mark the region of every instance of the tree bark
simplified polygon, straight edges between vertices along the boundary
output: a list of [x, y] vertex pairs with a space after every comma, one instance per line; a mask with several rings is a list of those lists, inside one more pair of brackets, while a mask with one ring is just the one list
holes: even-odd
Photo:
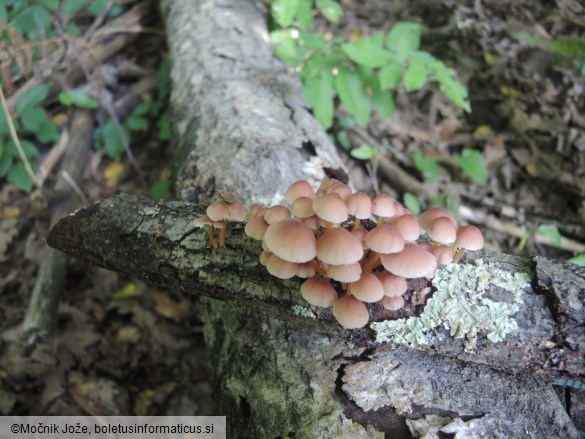
[[[184, 203], [158, 203], [122, 196], [81, 211], [57, 224], [51, 233], [48, 243], [106, 267], [132, 274], [168, 288], [211, 297], [202, 301], [205, 335], [215, 368], [219, 407], [228, 420], [228, 437], [366, 437], [370, 438], [435, 437], [441, 433], [459, 437], [580, 437], [578, 432], [552, 387], [542, 378], [533, 378], [527, 371], [553, 376], [583, 377], [583, 342], [578, 330], [583, 324], [583, 272], [557, 273], [566, 266], [551, 261], [492, 255], [512, 271], [525, 270], [534, 281], [516, 318], [520, 329], [507, 336], [504, 342], [492, 344], [480, 338], [475, 353], [465, 352], [461, 340], [446, 339], [420, 351], [400, 346], [374, 343], [371, 330], [341, 331], [327, 310], [295, 314], [290, 307], [301, 304], [298, 293], [299, 281], [278, 281], [258, 266], [259, 245], [242, 236], [241, 226], [233, 228], [227, 248], [212, 252], [205, 241], [205, 234], [194, 230], [190, 222], [203, 209]], [[316, 182], [326, 176], [344, 176], [343, 166], [326, 136], [307, 111], [295, 73], [272, 58], [267, 40], [263, 4], [249, 0], [203, 0], [196, 2], [177, 0], [164, 5], [173, 65], [173, 102], [177, 140], [177, 192], [184, 201], [204, 202], [212, 196], [215, 187], [232, 193], [243, 202], [277, 203], [290, 182], [303, 178]], [[372, 319], [382, 318], [377, 311], [372, 307]], [[489, 295], [502, 296], [501, 291], [490, 289]]]

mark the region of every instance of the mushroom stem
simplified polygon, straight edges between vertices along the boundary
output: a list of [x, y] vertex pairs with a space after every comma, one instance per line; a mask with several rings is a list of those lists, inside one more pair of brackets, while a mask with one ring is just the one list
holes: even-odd
[[462, 246], [457, 252], [454, 257], [453, 259], [453, 263], [458, 263], [463, 254], [465, 249]]
[[223, 222], [222, 227], [220, 233], [219, 242], [219, 246], [221, 247], [225, 247], [225, 236], [228, 224], [226, 219], [225, 219], [221, 222]]
[[328, 278], [326, 269], [322, 267], [316, 259], [311, 260], [311, 264], [317, 273], [326, 278]]
[[366, 260], [363, 265], [362, 270], [364, 272], [369, 272], [373, 270], [379, 263], [381, 256], [382, 255], [376, 252], [372, 252]]
[[379, 225], [383, 223], [383, 217], [381, 216], [377, 216], [377, 225]]
[[214, 237], [213, 229], [211, 225], [209, 225], [207, 226], [208, 238], [213, 250], [216, 250], [218, 246], [218, 245]]
[[333, 223], [329, 221], [326, 221], [326, 226], [327, 230], [329, 230], [333, 229]]
[[359, 218], [355, 218], [354, 225], [352, 229], [352, 231], [353, 231], [357, 230], [360, 226], [360, 222], [361, 223]]

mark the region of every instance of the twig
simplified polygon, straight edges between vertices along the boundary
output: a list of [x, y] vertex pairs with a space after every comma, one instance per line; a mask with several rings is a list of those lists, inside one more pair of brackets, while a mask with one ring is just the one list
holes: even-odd
[[24, 164], [25, 169], [31, 178], [36, 187], [40, 187], [39, 182], [25, 154], [16, 131], [8, 106], [2, 87], [0, 85], [0, 98], [5, 115], [8, 124], [12, 139], [19, 153], [19, 155]]
[[86, 207], [90, 205], [89, 201], [82, 191], [81, 190], [79, 186], [65, 169], [61, 173], [61, 175], [67, 182], [81, 200], [84, 207]]

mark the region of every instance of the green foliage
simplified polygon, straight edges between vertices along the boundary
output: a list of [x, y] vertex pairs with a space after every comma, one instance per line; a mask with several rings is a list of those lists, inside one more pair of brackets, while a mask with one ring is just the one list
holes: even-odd
[[440, 170], [436, 161], [436, 160], [424, 156], [420, 150], [416, 150], [413, 155], [413, 161], [415, 166], [423, 175], [427, 183], [431, 183], [435, 181], [439, 174]]
[[273, 0], [271, 6], [272, 19], [276, 26], [271, 33], [275, 54], [284, 61], [294, 66], [300, 74], [306, 99], [312, 106], [316, 117], [326, 129], [332, 127], [335, 99], [339, 98], [342, 105], [358, 124], [367, 127], [373, 110], [384, 117], [392, 117], [395, 111], [393, 93], [401, 83], [407, 91], [419, 90], [431, 81], [437, 82], [442, 93], [455, 104], [467, 111], [471, 111], [466, 89], [457, 79], [454, 71], [428, 53], [420, 50], [422, 27], [419, 23], [397, 22], [387, 34], [380, 32], [353, 42], [334, 36], [326, 36], [308, 31], [312, 22], [312, 11], [314, 7], [329, 21], [336, 23], [341, 19], [343, 12], [339, 2], [329, 0]]
[[150, 194], [151, 198], [156, 199], [161, 199], [165, 197], [169, 191], [170, 186], [170, 182], [169, 181], [165, 179], [166, 180], [160, 180], [155, 183], [151, 188], [150, 190]]
[[542, 224], [536, 229], [539, 234], [548, 238], [558, 247], [562, 246], [561, 245], [561, 241], [562, 237], [555, 224]]
[[577, 265], [585, 266], [585, 253], [582, 253], [578, 255], [567, 260], [570, 262]]
[[419, 215], [421, 212], [421, 207], [419, 202], [416, 196], [408, 192], [406, 192], [403, 197], [403, 201], [405, 206], [415, 215]]
[[364, 143], [357, 148], [351, 150], [350, 155], [355, 158], [361, 160], [369, 160], [375, 157], [378, 153], [378, 149], [370, 145]]
[[94, 109], [98, 108], [99, 104], [98, 101], [82, 90], [78, 89], [68, 89], [60, 92], [58, 98], [61, 103], [66, 106], [75, 106], [81, 108]]
[[454, 161], [470, 179], [476, 183], [481, 184], [487, 183], [489, 175], [485, 160], [479, 151], [467, 148], [463, 148], [462, 154], [457, 154], [452, 157]]

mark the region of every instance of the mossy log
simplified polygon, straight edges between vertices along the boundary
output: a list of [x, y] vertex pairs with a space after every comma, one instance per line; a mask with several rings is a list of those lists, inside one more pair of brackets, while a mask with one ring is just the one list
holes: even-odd
[[[584, 274], [576, 268], [539, 258], [531, 259], [483, 253], [482, 258], [497, 261], [504, 270], [527, 273], [532, 281], [524, 293], [524, 304], [513, 317], [519, 328], [497, 344], [479, 336], [474, 351], [466, 351], [463, 340], [449, 338], [416, 348], [376, 342], [373, 330], [343, 331], [327, 311], [307, 307], [298, 294], [300, 280], [275, 280], [257, 262], [261, 246], [243, 235], [241, 225], [231, 228], [227, 248], [212, 252], [203, 233], [190, 224], [216, 189], [231, 192], [245, 203], [279, 201], [287, 185], [300, 178], [317, 181], [327, 176], [345, 177], [344, 168], [331, 143], [306, 108], [296, 74], [273, 58], [267, 41], [265, 4], [255, 0], [176, 0], [163, 3], [173, 64], [173, 94], [174, 126], [177, 142], [177, 191], [183, 202], [163, 203], [122, 195], [80, 211], [56, 224], [48, 239], [49, 244], [99, 265], [148, 280], [166, 288], [200, 296], [206, 341], [214, 364], [218, 403], [228, 422], [228, 438], [327, 438], [331, 437], [400, 438], [445, 435], [452, 437], [505, 437], [509, 438], [580, 437], [569, 412], [573, 410], [571, 395], [560, 400], [549, 382], [556, 377], [583, 378], [583, 314]], [[393, 317], [372, 306], [371, 320]], [[423, 313], [424, 299], [415, 295], [422, 303], [403, 312]], [[503, 291], [491, 287], [486, 293], [502, 301]], [[419, 293], [429, 286], [420, 281], [411, 285]]]

